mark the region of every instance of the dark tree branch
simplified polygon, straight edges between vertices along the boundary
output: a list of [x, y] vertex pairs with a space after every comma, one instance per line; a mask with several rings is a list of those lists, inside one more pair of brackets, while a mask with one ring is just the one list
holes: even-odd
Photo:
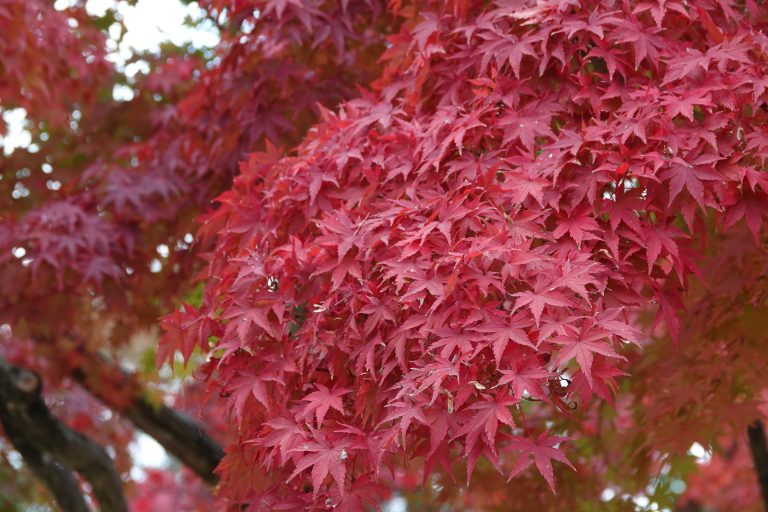
[[6, 435], [16, 449], [22, 456], [26, 464], [37, 478], [48, 488], [58, 506], [63, 510], [69, 512], [90, 512], [82, 494], [77, 480], [73, 473], [54, 460], [49, 454], [41, 452], [34, 443], [31, 443], [19, 429], [20, 425], [15, 422], [2, 401], [0, 405], [0, 416]]
[[41, 460], [36, 460], [28, 453], [23, 455], [25, 461], [32, 470], [35, 475], [46, 485], [53, 495], [57, 504], [63, 511], [70, 512], [90, 512], [83, 495], [81, 494], [78, 482], [74, 474], [69, 470], [54, 460], [44, 460], [50, 457], [44, 454], [40, 455]]
[[135, 426], [152, 437], [171, 454], [191, 469], [210, 485], [216, 485], [219, 479], [213, 472], [224, 455], [222, 448], [209, 436], [203, 428], [187, 416], [167, 406], [150, 402], [140, 384], [134, 376], [100, 355], [85, 359], [83, 365], [73, 374], [79, 383], [89, 392], [130, 420]]
[[764, 427], [762, 420], [758, 419], [748, 427], [748, 434], [751, 452], [765, 508], [768, 512], [768, 447]]
[[0, 357], [0, 419], [8, 436], [33, 470], [49, 487], [62, 509], [68, 512], [86, 510], [83, 498], [77, 499], [73, 497], [73, 488], [77, 488], [72, 471], [76, 471], [89, 482], [103, 512], [128, 512], [122, 490], [122, 484], [111, 459], [102, 447], [64, 424], [51, 414], [41, 395], [41, 381], [37, 375], [25, 369], [13, 366]]
[[129, 408], [124, 411], [125, 416], [133, 422], [135, 426], [151, 436], [170, 453], [195, 472], [210, 485], [216, 485], [219, 477], [213, 473], [224, 455], [222, 448], [214, 441], [208, 435], [199, 425], [186, 416], [164, 405], [157, 406], [148, 402], [145, 397], [139, 397]]

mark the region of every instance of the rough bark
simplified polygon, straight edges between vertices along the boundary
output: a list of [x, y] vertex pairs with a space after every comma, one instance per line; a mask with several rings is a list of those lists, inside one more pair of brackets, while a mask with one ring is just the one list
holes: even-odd
[[81, 434], [71, 429], [59, 420], [50, 412], [41, 395], [41, 379], [35, 374], [25, 369], [13, 366], [0, 357], [0, 419], [7, 436], [35, 474], [47, 485], [60, 507], [66, 511], [80, 512], [88, 509], [72, 472], [76, 471], [89, 483], [103, 512], [128, 512], [122, 489], [122, 483], [110, 457], [102, 447]]
[[748, 427], [748, 435], [752, 457], [757, 475], [760, 488], [763, 499], [765, 510], [768, 511], [768, 445], [762, 420], [758, 419]]

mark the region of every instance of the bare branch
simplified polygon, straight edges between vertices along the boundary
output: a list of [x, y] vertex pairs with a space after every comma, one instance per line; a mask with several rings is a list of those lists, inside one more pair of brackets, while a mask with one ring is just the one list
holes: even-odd
[[[122, 490], [122, 484], [111, 459], [103, 448], [83, 435], [71, 429], [52, 415], [41, 395], [41, 381], [37, 375], [25, 369], [13, 366], [0, 357], [0, 419], [8, 436], [33, 470], [48, 486], [63, 509], [77, 511], [86, 510], [84, 501], [73, 498], [72, 484], [75, 478], [67, 469], [77, 472], [89, 482], [103, 512], [128, 512]], [[56, 484], [48, 484], [53, 479], [62, 479]]]
[[69, 512], [88, 512], [89, 510], [78, 483], [72, 471], [68, 470], [46, 453], [40, 451], [34, 443], [30, 442], [19, 428], [21, 426], [15, 421], [6, 408], [4, 401], [0, 401], [0, 421], [2, 421], [5, 433], [15, 448], [23, 457], [26, 464], [37, 478], [48, 488], [58, 506], [63, 510]]
[[210, 485], [216, 485], [219, 477], [213, 473], [224, 455], [222, 448], [210, 438], [202, 428], [188, 417], [164, 405], [157, 406], [149, 403], [144, 397], [139, 397], [129, 408], [124, 411], [125, 416], [133, 422], [135, 426], [151, 436], [170, 453], [195, 472]]
[[171, 454], [197, 474], [210, 485], [216, 485], [219, 477], [213, 473], [224, 454], [222, 448], [207, 434], [204, 428], [187, 416], [163, 404], [157, 404], [150, 401], [136, 377], [102, 356], [89, 356], [85, 356], [83, 365], [74, 373], [74, 377], [85, 389], [130, 420], [136, 427], [152, 437]]

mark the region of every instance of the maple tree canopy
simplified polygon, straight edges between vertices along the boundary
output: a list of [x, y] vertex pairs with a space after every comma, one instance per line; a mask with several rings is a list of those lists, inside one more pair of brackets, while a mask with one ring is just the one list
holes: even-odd
[[[206, 19], [221, 35], [216, 49], [173, 46], [135, 56], [147, 72], [129, 75], [110, 52], [122, 25], [116, 8], [94, 16], [77, 0], [64, 7], [46, 0], [0, 0], [0, 110], [24, 109], [31, 143], [3, 156], [0, 173], [0, 509], [22, 510], [43, 502], [66, 511], [243, 510], [374, 510], [396, 497], [412, 510], [758, 511], [768, 507], [768, 451], [762, 420], [767, 414], [768, 323], [768, 8], [756, 0], [198, 0]], [[137, 471], [128, 448], [138, 430], [154, 438], [180, 465]], [[114, 86], [131, 86], [132, 100], [115, 100]]]

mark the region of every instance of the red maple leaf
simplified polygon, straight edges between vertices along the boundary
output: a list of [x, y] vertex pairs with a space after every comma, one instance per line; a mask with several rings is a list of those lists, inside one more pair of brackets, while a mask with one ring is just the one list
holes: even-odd
[[321, 384], [316, 384], [317, 390], [305, 396], [302, 400], [306, 402], [302, 409], [302, 416], [310, 416], [314, 413], [318, 427], [322, 426], [325, 417], [329, 409], [335, 409], [344, 415], [344, 410], [342, 397], [350, 391], [344, 388], [335, 388], [331, 389]]
[[575, 470], [573, 466], [557, 446], [561, 443], [568, 440], [568, 437], [550, 436], [548, 432], [544, 432], [534, 441], [521, 437], [516, 437], [511, 440], [508, 446], [514, 450], [522, 452], [510, 473], [509, 480], [529, 467], [531, 463], [534, 463], [539, 472], [546, 480], [553, 492], [556, 492], [552, 464], [552, 459], [563, 463]]
[[497, 430], [500, 423], [515, 429], [515, 424], [509, 408], [517, 404], [519, 399], [510, 397], [503, 392], [491, 396], [485, 396], [482, 400], [475, 402], [466, 408], [465, 412], [468, 417], [466, 421], [455, 437], [465, 436], [465, 456], [471, 452], [480, 436], [484, 436], [485, 444], [490, 450], [495, 452]]
[[348, 443], [341, 441], [337, 443], [331, 443], [321, 431], [312, 430], [313, 440], [306, 442], [299, 446], [290, 450], [290, 452], [305, 454], [296, 462], [295, 469], [288, 479], [290, 481], [304, 471], [311, 468], [311, 481], [313, 488], [313, 496], [317, 495], [325, 479], [330, 474], [335, 482], [341, 494], [344, 494], [346, 471], [346, 460], [349, 456], [347, 449]]
[[595, 353], [603, 356], [620, 359], [625, 359], [615, 352], [611, 346], [603, 340], [610, 338], [610, 333], [599, 328], [592, 327], [587, 324], [578, 331], [573, 330], [572, 334], [553, 337], [550, 341], [562, 346], [555, 363], [555, 367], [559, 367], [574, 358], [577, 362], [591, 387], [592, 385], [591, 369]]

